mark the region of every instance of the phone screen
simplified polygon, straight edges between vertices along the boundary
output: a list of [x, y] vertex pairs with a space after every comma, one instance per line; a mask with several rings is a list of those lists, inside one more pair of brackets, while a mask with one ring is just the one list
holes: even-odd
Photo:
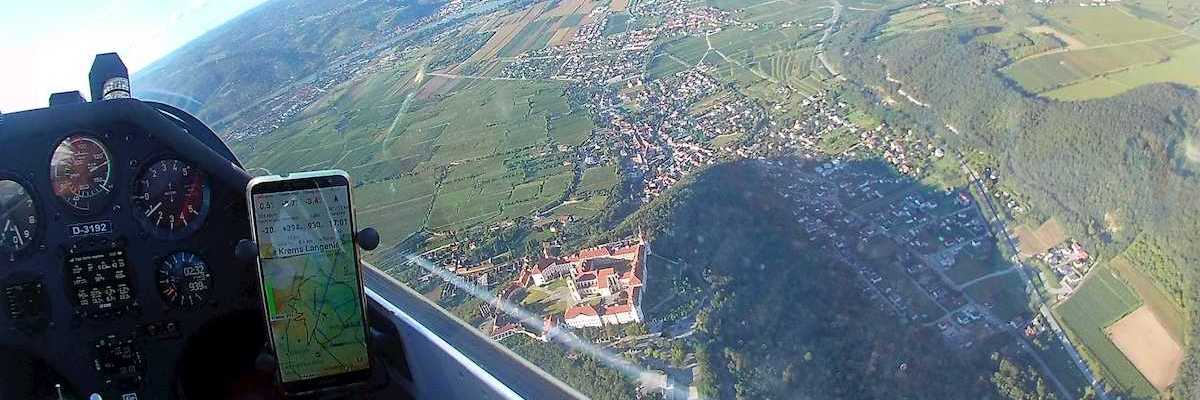
[[367, 370], [370, 366], [363, 312], [363, 299], [354, 239], [348, 185], [320, 186], [318, 177], [308, 186], [288, 187], [284, 190], [251, 191], [256, 239], [259, 246], [261, 282], [271, 339], [275, 350], [280, 380], [285, 384]]

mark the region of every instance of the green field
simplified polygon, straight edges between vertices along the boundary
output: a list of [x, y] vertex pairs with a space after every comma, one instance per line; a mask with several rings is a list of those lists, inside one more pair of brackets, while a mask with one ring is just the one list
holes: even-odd
[[953, 265], [945, 272], [954, 282], [961, 284], [1008, 267], [1007, 263], [995, 247], [985, 243], [977, 247], [968, 244], [962, 247]]
[[1005, 73], [1020, 84], [1029, 93], [1039, 93], [1078, 81], [1140, 65], [1158, 63], [1166, 60], [1172, 55], [1168, 50], [1152, 43], [1137, 43], [1132, 44], [1057, 53], [1025, 60], [1006, 70]]
[[1171, 52], [1170, 58], [1164, 62], [1142, 66], [1067, 86], [1042, 94], [1050, 98], [1069, 101], [1114, 96], [1140, 86], [1155, 83], [1174, 82], [1200, 88], [1200, 70], [1194, 66], [1200, 65], [1200, 45], [1194, 45]]
[[709, 6], [729, 11], [737, 10], [742, 8], [754, 6], [759, 4], [766, 3], [771, 0], [705, 0], [705, 4]]
[[[800, 90], [810, 89], [812, 84], [806, 81], [812, 78], [815, 62], [815, 44], [820, 32], [811, 26], [794, 25], [786, 28], [762, 28], [750, 31], [739, 29], [726, 29], [707, 38], [714, 50], [703, 57], [703, 62], [714, 67], [713, 74], [723, 80], [733, 82], [752, 95], [756, 94], [752, 88], [759, 86], [762, 92], [769, 94], [774, 89], [771, 85], [784, 84]], [[828, 10], [818, 9], [809, 14], [799, 13], [799, 17], [820, 20]]]
[[[592, 129], [592, 120], [583, 112], [571, 112], [564, 97], [562, 84], [541, 82], [477, 81], [462, 85], [457, 91], [435, 103], [418, 100], [409, 95], [419, 89], [408, 69], [384, 70], [338, 87], [304, 111], [298, 119], [273, 133], [234, 144], [248, 167], [264, 167], [275, 173], [326, 168], [346, 169], [358, 184], [355, 189], [358, 216], [362, 223], [386, 228], [385, 245], [392, 243], [419, 229], [458, 230], [484, 226], [507, 219], [528, 215], [564, 198], [575, 177], [570, 166], [562, 165], [573, 157], [573, 152], [543, 151], [547, 145], [558, 144], [573, 147], [585, 141]], [[287, 152], [255, 151], [277, 146], [294, 150]]]
[[1136, 17], [1120, 6], [1108, 7], [1080, 7], [1073, 5], [1050, 7], [1046, 14], [1052, 21], [1052, 25], [1091, 46], [1107, 44], [1121, 43], [1167, 37], [1179, 34], [1177, 29], [1150, 19]]
[[512, 40], [500, 50], [499, 55], [509, 57], [517, 55], [528, 50], [534, 50], [543, 48], [554, 34], [556, 30], [555, 28], [560, 17], [550, 17], [533, 21], [523, 27], [521, 31], [514, 35]]
[[686, 70], [692, 67], [683, 63], [676, 58], [672, 57], [664, 53], [653, 58], [650, 63], [647, 73], [648, 78], [653, 79], [659, 79], [675, 75], [675, 74]]
[[1098, 267], [1088, 275], [1087, 279], [1069, 299], [1056, 307], [1054, 311], [1071, 336], [1073, 341], [1085, 349], [1090, 363], [1095, 370], [1100, 372], [1109, 386], [1136, 397], [1145, 398], [1154, 397], [1157, 392], [1133, 365], [1107, 337], [1104, 329], [1141, 305], [1141, 299], [1106, 267]]
[[550, 121], [550, 137], [557, 143], [572, 146], [577, 146], [583, 143], [589, 136], [594, 126], [592, 119], [585, 112], [578, 112], [557, 118]]
[[591, 192], [611, 189], [618, 181], [618, 176], [616, 167], [612, 166], [599, 166], [586, 169], [581, 178], [579, 190], [583, 192]]
[[606, 23], [603, 34], [606, 36], [624, 32], [629, 28], [629, 22], [632, 17], [627, 13], [622, 12], [609, 16]]
[[[1010, 28], [988, 36], [988, 42], [1004, 50], [1019, 61], [1000, 70], [1026, 92], [1061, 101], [1075, 101], [1114, 96], [1147, 84], [1171, 82], [1200, 87], [1200, 69], [1194, 68], [1200, 60], [1200, 40], [1186, 31], [1187, 27], [1165, 23], [1173, 20], [1166, 15], [1177, 16], [1179, 10], [1165, 14], [1157, 14], [1143, 4], [1097, 7], [1054, 6], [1041, 13], [1042, 19], [1019, 22], [1025, 26], [1036, 27], [1042, 30]], [[1060, 47], [1045, 41], [1060, 42]]]
[[664, 43], [659, 47], [655, 57], [651, 61], [647, 73], [650, 78], [657, 79], [670, 76], [698, 65], [708, 52], [708, 46], [704, 38], [700, 36], [688, 36]]
[[798, 21], [805, 23], [812, 23], [815, 15], [818, 18], [829, 15], [820, 11], [828, 4], [819, 2], [801, 2], [778, 1], [757, 4], [743, 9], [734, 16], [740, 21], [768, 26], [777, 26], [783, 23]]
[[1000, 319], [1007, 321], [1021, 315], [1029, 316], [1031, 312], [1029, 305], [1029, 299], [1024, 290], [1025, 284], [1018, 274], [1013, 273], [988, 278], [966, 288], [965, 292]]
[[661, 51], [668, 53], [677, 58], [688, 65], [695, 65], [699, 63], [708, 49], [705, 39], [699, 36], [689, 36], [666, 43], [661, 47]]
[[943, 27], [948, 25], [949, 19], [943, 11], [939, 8], [919, 8], [898, 12], [889, 16], [888, 22], [883, 31], [884, 35], [911, 32], [916, 32]]

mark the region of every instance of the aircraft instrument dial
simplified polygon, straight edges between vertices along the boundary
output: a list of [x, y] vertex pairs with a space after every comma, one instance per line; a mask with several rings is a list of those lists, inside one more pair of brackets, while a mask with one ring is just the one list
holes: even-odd
[[39, 223], [34, 201], [24, 186], [12, 180], [0, 180], [0, 252], [11, 253], [26, 249], [32, 244]]
[[107, 205], [111, 196], [111, 187], [112, 170], [110, 153], [106, 147], [95, 138], [82, 135], [72, 135], [63, 140], [54, 151], [51, 161], [51, 178], [55, 195], [74, 211], [86, 215], [93, 214]]
[[157, 268], [157, 281], [160, 294], [167, 303], [174, 308], [184, 309], [191, 308], [204, 302], [211, 291], [211, 284], [212, 278], [207, 265], [199, 256], [189, 252], [177, 252], [160, 261]]
[[183, 161], [175, 159], [165, 159], [155, 162], [144, 169], [134, 183], [134, 187], [132, 201], [137, 212], [137, 216], [145, 228], [157, 237], [169, 239], [179, 239], [199, 229], [207, 213], [211, 195], [209, 190], [206, 173]]

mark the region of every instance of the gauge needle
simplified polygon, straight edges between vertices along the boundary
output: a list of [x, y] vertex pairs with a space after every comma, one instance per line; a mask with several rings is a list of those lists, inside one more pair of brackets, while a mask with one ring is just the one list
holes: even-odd
[[105, 162], [89, 168], [88, 170], [89, 174], [91, 172], [93, 172], [102, 167], [104, 167], [108, 165], [108, 163], [107, 161]]
[[146, 212], [145, 216], [148, 217], [151, 215], [156, 211], [162, 206], [162, 202], [159, 202]]
[[[22, 236], [19, 229], [14, 228], [15, 236], [17, 242], [17, 246], [20, 247], [24, 244]], [[4, 229], [0, 232], [5, 232], [9, 231], [9, 229], [12, 223], [11, 219], [5, 219], [5, 225]]]

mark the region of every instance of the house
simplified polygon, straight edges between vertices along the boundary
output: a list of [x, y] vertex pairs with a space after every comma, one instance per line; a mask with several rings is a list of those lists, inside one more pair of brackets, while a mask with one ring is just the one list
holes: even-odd
[[576, 265], [560, 258], [542, 257], [529, 269], [533, 284], [537, 286], [542, 286], [553, 280], [570, 274]]
[[598, 310], [590, 305], [580, 305], [566, 309], [564, 316], [564, 322], [568, 325], [574, 328], [593, 327], [601, 327], [603, 324]]
[[633, 245], [612, 248], [605, 246], [584, 250], [575, 256], [578, 263], [573, 272], [572, 296], [577, 300], [595, 296], [610, 298], [630, 289], [643, 287], [643, 282], [646, 247], [643, 242], [639, 241]]

